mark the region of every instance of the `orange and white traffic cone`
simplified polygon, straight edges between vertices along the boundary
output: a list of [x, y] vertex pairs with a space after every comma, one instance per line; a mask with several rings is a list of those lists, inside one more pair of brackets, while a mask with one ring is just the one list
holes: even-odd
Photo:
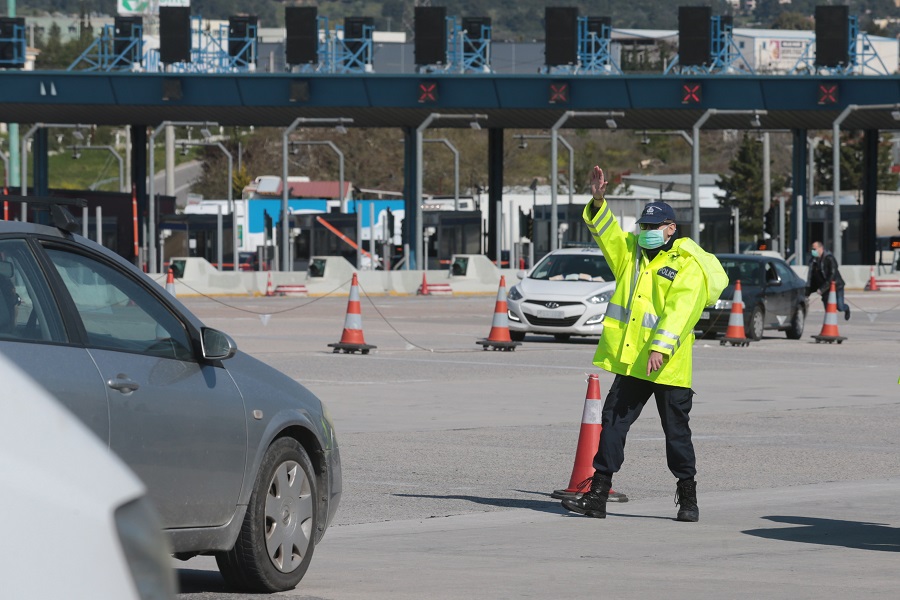
[[874, 266], [870, 266], [870, 279], [867, 286], [863, 289], [866, 291], [881, 291], [877, 283], [874, 272]]
[[269, 271], [268, 274], [266, 290], [265, 295], [268, 297], [275, 296], [274, 291], [271, 271]]
[[729, 320], [725, 335], [720, 342], [720, 346], [729, 343], [733, 346], [747, 346], [751, 340], [746, 337], [744, 326], [743, 307], [741, 286], [740, 279], [735, 282], [735, 288]]
[[423, 272], [422, 284], [417, 292], [418, 295], [430, 295], [430, 293], [425, 273]]
[[353, 273], [345, 320], [341, 341], [327, 345], [333, 348], [334, 354], [342, 351], [346, 353], [352, 353], [359, 351], [363, 354], [368, 354], [369, 350], [377, 347], [365, 343], [362, 326], [357, 274]]
[[[597, 452], [602, 429], [601, 421], [602, 407], [598, 374], [590, 374], [588, 378], [588, 385], [574, 464], [568, 488], [556, 490], [550, 496], [559, 499], [578, 498], [590, 488], [592, 478], [595, 472], [593, 465], [593, 459]], [[627, 495], [610, 490], [608, 501], [616, 502], [628, 502]]]
[[173, 297], [177, 297], [175, 286], [173, 269], [169, 268], [168, 270], [166, 284], [165, 288]]
[[499, 349], [509, 351], [514, 351], [517, 345], [521, 345], [521, 342], [512, 341], [509, 328], [508, 309], [506, 300], [507, 296], [505, 284], [505, 277], [501, 276], [491, 329], [488, 337], [476, 341], [477, 344], [481, 344], [485, 351], [490, 347], [495, 350]]
[[827, 303], [826, 308], [825, 316], [822, 329], [819, 335], [812, 336], [816, 341], [816, 343], [825, 342], [831, 343], [835, 342], [839, 343], [848, 338], [840, 336], [838, 328], [836, 297], [836, 287], [834, 281], [832, 281]]

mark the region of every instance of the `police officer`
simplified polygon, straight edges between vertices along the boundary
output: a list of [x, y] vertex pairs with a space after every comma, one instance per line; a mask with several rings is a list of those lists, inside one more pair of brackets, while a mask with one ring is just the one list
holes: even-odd
[[616, 375], [607, 395], [602, 411], [602, 433], [594, 464], [595, 471], [590, 490], [579, 499], [566, 499], [561, 502], [567, 510], [597, 518], [604, 518], [612, 477], [622, 466], [627, 433], [651, 395], [655, 396], [657, 407], [665, 434], [668, 467], [677, 479], [676, 503], [680, 505], [676, 516], [679, 521], [699, 521], [695, 476], [695, 456], [688, 422], [694, 393], [691, 388], [693, 329], [704, 307], [715, 302], [729, 281], [719, 261], [688, 238], [675, 239], [677, 228], [674, 210], [663, 201], [646, 204], [639, 219], [640, 235], [624, 232], [603, 197], [607, 184], [601, 169], [595, 165], [592, 175], [592, 200], [585, 207], [583, 217], [615, 276], [617, 284], [604, 319], [604, 329], [594, 357], [594, 364]]

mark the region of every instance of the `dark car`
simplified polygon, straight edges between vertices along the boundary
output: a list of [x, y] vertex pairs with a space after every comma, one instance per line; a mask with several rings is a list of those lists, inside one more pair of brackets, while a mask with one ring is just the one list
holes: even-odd
[[714, 306], [705, 309], [695, 328], [701, 337], [713, 337], [726, 331], [732, 306], [736, 281], [740, 280], [742, 295], [744, 328], [747, 339], [760, 340], [765, 330], [784, 331], [789, 339], [798, 339], [802, 336], [808, 307], [805, 281], [795, 274], [785, 261], [777, 256], [744, 254], [719, 254], [718, 257], [729, 278], [729, 283]]

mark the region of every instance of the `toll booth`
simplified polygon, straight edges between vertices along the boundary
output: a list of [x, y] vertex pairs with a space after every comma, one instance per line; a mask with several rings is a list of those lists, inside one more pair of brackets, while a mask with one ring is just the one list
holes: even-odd
[[427, 248], [427, 266], [421, 267], [430, 270], [438, 270], [449, 269], [453, 255], [460, 254], [481, 254], [482, 228], [481, 213], [474, 211], [424, 211], [423, 216], [423, 226], [427, 229], [434, 228], [434, 232], [424, 238], [423, 248]]
[[[840, 210], [840, 215], [842, 231], [842, 264], [868, 264], [872, 257], [864, 255], [863, 246], [864, 224], [864, 205], [841, 205]], [[823, 204], [807, 207], [807, 221], [804, 239], [805, 248], [800, 250], [807, 253], [809, 246], [813, 241], [821, 241], [827, 249], [833, 250], [833, 204]]]

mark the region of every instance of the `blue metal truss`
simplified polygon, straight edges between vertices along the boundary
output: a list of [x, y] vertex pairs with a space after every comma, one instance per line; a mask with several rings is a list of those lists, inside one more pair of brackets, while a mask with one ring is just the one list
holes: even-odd
[[349, 38], [345, 36], [346, 30], [341, 26], [336, 26], [334, 31], [327, 35], [330, 41], [328, 54], [329, 64], [328, 72], [337, 73], [364, 73], [372, 71], [372, 59], [373, 47], [372, 42], [373, 26], [363, 25], [363, 38]]
[[848, 20], [848, 64], [834, 67], [827, 67], [816, 65], [814, 48], [815, 39], [808, 42], [802, 54], [788, 74], [801, 75], [805, 74], [814, 75], [887, 75], [891, 74], [876, 51], [868, 35], [864, 32], [860, 33], [857, 16], [850, 16]]
[[603, 23], [599, 34], [588, 29], [588, 17], [578, 17], [577, 44], [577, 60], [575, 64], [565, 65], [543, 66], [541, 73], [554, 74], [585, 75], [593, 75], [622, 74], [621, 69], [611, 54], [611, 37], [612, 27]]
[[678, 54], [665, 70], [665, 74], [671, 73], [697, 75], [704, 74], [755, 74], [751, 64], [747, 61], [734, 42], [733, 35], [733, 26], [731, 22], [723, 20], [721, 16], [712, 16], [710, 20], [710, 61], [708, 65], [680, 66]]
[[[116, 26], [111, 24], [103, 26], [100, 34], [84, 52], [69, 66], [66, 70], [102, 71], [139, 70], [143, 60], [143, 28], [141, 24], [132, 23], [127, 35], [116, 36]], [[124, 44], [120, 52], [116, 52], [116, 44]]]
[[[258, 27], [254, 24], [248, 24], [245, 37], [229, 38], [229, 28], [227, 24], [220, 25], [217, 30], [203, 29], [201, 16], [191, 16], [191, 62], [174, 63], [168, 66], [168, 72], [197, 73], [237, 73], [254, 71], [256, 67], [257, 51], [257, 37]], [[149, 49], [145, 56], [146, 71], [160, 71], [165, 70], [159, 60], [159, 49]], [[229, 52], [229, 43], [240, 44], [240, 50], [232, 57]]]
[[24, 68], [26, 60], [26, 46], [25, 27], [21, 25], [15, 24], [12, 27], [12, 33], [11, 37], [0, 37], [0, 43], [11, 44], [13, 49], [12, 55], [8, 58], [4, 58], [0, 57], [0, 67], [7, 68]]
[[482, 24], [478, 37], [470, 37], [467, 31], [457, 24], [455, 17], [448, 17], [447, 21], [450, 33], [447, 47], [448, 63], [446, 71], [456, 73], [492, 73], [491, 58], [492, 26]]
[[615, 74], [622, 74], [621, 70], [611, 54], [610, 49], [612, 28], [606, 24], [602, 24], [600, 34], [588, 30], [588, 17], [578, 17], [578, 74], [592, 75]]

